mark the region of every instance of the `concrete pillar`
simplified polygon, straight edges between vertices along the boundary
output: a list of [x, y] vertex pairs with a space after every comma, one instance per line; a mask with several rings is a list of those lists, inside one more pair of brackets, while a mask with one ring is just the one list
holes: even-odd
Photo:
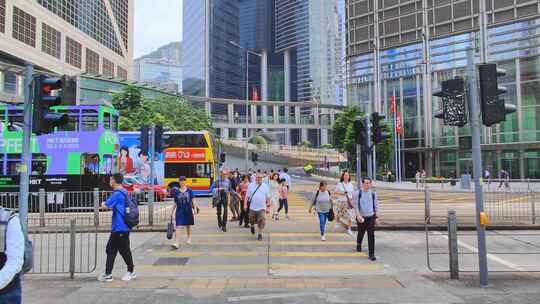
[[208, 116], [211, 117], [211, 103], [207, 101], [206, 103], [205, 101], [205, 110]]
[[320, 130], [321, 134], [321, 145], [325, 145], [329, 143], [329, 139], [328, 136], [329, 130], [325, 128], [321, 128]]
[[295, 111], [295, 123], [296, 125], [300, 125], [301, 122], [300, 117], [300, 107], [298, 106], [296, 106], [294, 107]]
[[264, 49], [261, 53], [261, 58], [260, 56], [261, 62], [261, 100], [263, 101], [262, 110], [262, 114], [263, 122], [267, 124], [268, 111], [267, 106], [264, 102], [268, 101], [268, 51]]
[[291, 144], [291, 131], [288, 127], [286, 130], [285, 128], [285, 140], [284, 144], [290, 146]]
[[236, 138], [237, 140], [241, 140], [243, 137], [243, 133], [244, 129], [242, 128], [237, 128], [236, 134]]
[[273, 108], [273, 120], [274, 124], [278, 124], [280, 123], [279, 120], [279, 107], [278, 105], [274, 105]]
[[289, 124], [290, 123], [289, 119], [290, 121], [290, 108], [289, 106], [285, 106], [284, 110], [285, 124]]
[[306, 141], [304, 140], [308, 140], [308, 129], [306, 128], [301, 128], [301, 142]]
[[525, 151], [524, 150], [520, 150], [519, 153], [519, 161], [520, 179], [524, 179], [525, 177], [525, 162], [524, 155]]
[[251, 124], [256, 124], [258, 123], [257, 118], [257, 106], [255, 105], [250, 105], [251, 117]]
[[4, 92], [5, 86], [5, 76], [4, 71], [0, 71], [0, 92]]
[[234, 104], [230, 103], [232, 104], [227, 104], [227, 112], [228, 122], [229, 124], [233, 124], [237, 122], [234, 121]]
[[291, 101], [291, 67], [290, 50], [285, 50], [284, 53], [284, 100], [287, 101]]
[[316, 107], [314, 107], [313, 110], [314, 119], [314, 123], [317, 128], [320, 128], [320, 109]]
[[227, 128], [222, 128], [221, 131], [221, 138], [225, 140], [229, 139], [229, 129]]
[[16, 75], [16, 95], [19, 96], [23, 97], [24, 95], [24, 77], [21, 75]]

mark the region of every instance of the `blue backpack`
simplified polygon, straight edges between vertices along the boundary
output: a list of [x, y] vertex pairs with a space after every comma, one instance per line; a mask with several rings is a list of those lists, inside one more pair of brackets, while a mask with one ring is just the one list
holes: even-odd
[[138, 207], [139, 203], [137, 199], [128, 193], [123, 191], [116, 190], [123, 194], [125, 199], [125, 207], [124, 220], [127, 226], [131, 229], [135, 227], [139, 224], [139, 209]]

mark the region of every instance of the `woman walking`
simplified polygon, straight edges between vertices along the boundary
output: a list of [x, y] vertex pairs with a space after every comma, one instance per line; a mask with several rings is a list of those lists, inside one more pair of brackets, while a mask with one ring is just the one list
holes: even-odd
[[250, 182], [250, 176], [251, 175], [247, 174], [242, 177], [242, 181], [237, 187], [236, 192], [240, 194], [241, 198], [241, 202], [240, 207], [241, 209], [239, 221], [239, 225], [240, 227], [243, 223], [245, 228], [249, 228], [249, 224], [248, 213], [249, 209], [245, 209], [244, 206], [247, 205], [247, 192]]
[[321, 241], [326, 241], [325, 234], [325, 228], [329, 213], [332, 207], [331, 194], [327, 189], [327, 184], [325, 181], [321, 181], [319, 187], [319, 188], [316, 192], [313, 202], [309, 209], [309, 213], [312, 213], [313, 208], [315, 208], [318, 214], [319, 221], [320, 227]]
[[275, 220], [277, 216], [277, 213], [274, 213], [275, 208], [277, 208], [279, 203], [279, 187], [280, 187], [277, 174], [273, 173], [270, 175], [269, 184], [269, 193], [271, 200], [271, 206], [270, 208], [273, 215], [273, 219]]
[[346, 228], [346, 233], [353, 237], [353, 233], [351, 229], [353, 221], [356, 217], [353, 202], [354, 189], [352, 184], [350, 182], [350, 176], [348, 172], [344, 171], [341, 176], [340, 181], [337, 185], [334, 192], [334, 196], [337, 200], [336, 224], [336, 228], [339, 228], [340, 225]]
[[189, 244], [191, 243], [191, 228], [194, 224], [194, 211], [196, 208], [193, 199], [194, 198], [192, 190], [186, 185], [186, 178], [183, 176], [179, 178], [180, 188], [173, 188], [173, 195], [175, 203], [172, 210], [171, 215], [171, 219], [174, 214], [175, 216], [176, 229], [175, 232], [175, 242], [171, 245], [178, 250], [180, 242], [180, 229], [184, 227], [186, 228], [186, 232], [187, 238], [186, 243]]
[[280, 181], [279, 179], [279, 207], [275, 214], [275, 220], [279, 220], [279, 214], [281, 210], [281, 209], [285, 208], [285, 211], [286, 219], [289, 219], [288, 214], [288, 198], [289, 188], [285, 179], [281, 179]]

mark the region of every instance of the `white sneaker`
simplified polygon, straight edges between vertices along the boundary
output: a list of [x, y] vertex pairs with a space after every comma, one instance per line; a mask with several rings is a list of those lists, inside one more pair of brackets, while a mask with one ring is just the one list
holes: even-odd
[[322, 235], [321, 237], [321, 241], [326, 241], [325, 235]]
[[334, 229], [340, 229], [341, 227], [341, 225], [337, 224], [335, 224], [334, 227]]
[[113, 280], [112, 274], [106, 275], [107, 274], [102, 274], [100, 275], [99, 275], [97, 279], [99, 280], [97, 281], [104, 282], [112, 282]]
[[120, 279], [123, 281], [130, 281], [134, 279], [136, 279], [137, 275], [133, 272], [128, 272]]
[[179, 249], [180, 248], [179, 244], [175, 242], [176, 243], [172, 243], [171, 246], [175, 249]]
[[289, 220], [289, 216], [287, 215], [286, 214], [286, 219]]
[[188, 237], [186, 241], [186, 244], [191, 244], [191, 237]]
[[351, 229], [348, 229], [346, 232], [348, 235], [353, 236], [353, 233]]

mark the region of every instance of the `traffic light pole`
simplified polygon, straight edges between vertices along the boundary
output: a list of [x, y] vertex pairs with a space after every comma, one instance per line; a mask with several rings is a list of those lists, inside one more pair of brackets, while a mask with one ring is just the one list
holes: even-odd
[[361, 160], [362, 156], [361, 151], [361, 144], [356, 144], [356, 180], [358, 189], [360, 189], [361, 182], [362, 178], [361, 173]]
[[153, 123], [151, 126], [149, 134], [150, 138], [149, 137], [150, 149], [149, 155], [150, 159], [150, 187], [148, 193], [148, 209], [149, 225], [152, 226], [153, 224], [153, 210], [154, 196], [155, 198], [154, 191], [155, 169], [155, 143], [156, 125]]
[[367, 175], [369, 178], [373, 178], [373, 168], [372, 155], [373, 155], [371, 150], [375, 148], [372, 145], [371, 132], [370, 119], [369, 115], [366, 115], [366, 132], [367, 134], [366, 138], [367, 144], [367, 149], [366, 153], [367, 157]]
[[477, 75], [476, 66], [474, 63], [474, 47], [468, 51], [468, 66], [467, 70], [468, 78], [468, 99], [472, 139], [473, 174], [475, 190], [476, 212], [476, 219], [478, 246], [479, 269], [480, 285], [484, 287], [488, 285], [488, 272], [485, 227], [480, 222], [480, 216], [484, 211], [484, 204], [482, 188], [480, 181], [482, 174], [481, 152], [480, 129], [480, 117], [479, 102], [477, 87]]
[[20, 166], [20, 184], [19, 207], [19, 212], [20, 220], [22, 224], [24, 233], [27, 233], [28, 200], [29, 196], [29, 185], [31, 165], [31, 139], [32, 107], [31, 89], [33, 77], [33, 65], [27, 63], [25, 69], [24, 92], [24, 125], [23, 134], [22, 157], [22, 162]]

